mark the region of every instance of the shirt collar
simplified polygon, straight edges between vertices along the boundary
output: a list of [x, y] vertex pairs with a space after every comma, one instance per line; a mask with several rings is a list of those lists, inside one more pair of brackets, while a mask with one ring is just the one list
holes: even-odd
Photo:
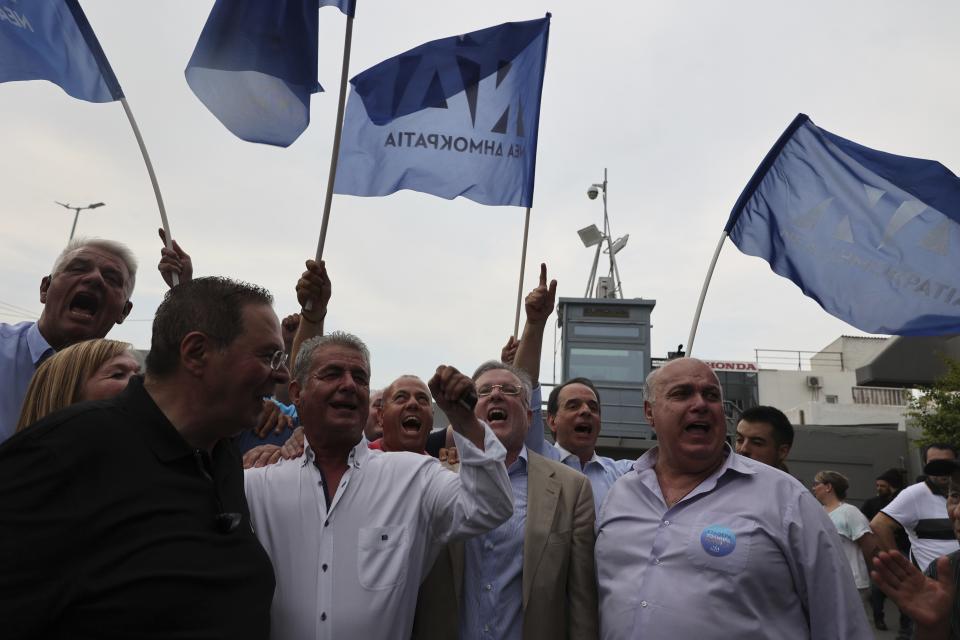
[[156, 404], [145, 388], [143, 376], [133, 376], [126, 388], [118, 398], [119, 402], [132, 408], [138, 418], [143, 421], [148, 445], [161, 462], [168, 462], [180, 458], [193, 455], [194, 450], [180, 434], [162, 411]]
[[[351, 449], [347, 459], [347, 466], [359, 469], [370, 455], [369, 442], [365, 437], [361, 437], [357, 444]], [[301, 467], [314, 463], [315, 455], [309, 443], [305, 437], [304, 442], [304, 449], [303, 460], [301, 463]]]
[[525, 473], [528, 466], [528, 458], [527, 447], [524, 445], [520, 451], [515, 461], [507, 470], [509, 475], [516, 473]]
[[34, 322], [27, 330], [26, 334], [27, 342], [33, 364], [36, 366], [48, 355], [54, 351], [47, 341], [40, 332], [38, 323]]
[[[710, 476], [703, 481], [705, 483], [709, 481], [718, 479], [722, 476], [729, 470], [744, 475], [752, 475], [756, 473], [756, 470], [744, 462], [744, 458], [735, 454], [728, 443], [724, 443], [723, 449], [725, 457], [724, 461], [720, 467]], [[653, 469], [657, 461], [659, 453], [659, 446], [656, 446], [645, 453], [634, 463], [633, 467], [635, 471], [640, 472]]]
[[[554, 446], [559, 452], [561, 457], [561, 461], [565, 461], [568, 457], [572, 456], [576, 458], [579, 464], [579, 457], [572, 453], [567, 450], [558, 443], [560, 442], [556, 442]], [[593, 450], [591, 458], [587, 461], [587, 465], [593, 462], [599, 462], [599, 460], [595, 450]], [[583, 468], [587, 467], [585, 463], [582, 467]]]

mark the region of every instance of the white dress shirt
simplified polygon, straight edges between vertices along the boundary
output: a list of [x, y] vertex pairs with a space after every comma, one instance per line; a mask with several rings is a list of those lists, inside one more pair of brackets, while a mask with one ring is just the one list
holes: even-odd
[[245, 486], [253, 528], [271, 558], [277, 582], [271, 614], [271, 637], [280, 640], [364, 638], [370, 640], [410, 637], [419, 585], [444, 544], [452, 540], [470, 537], [492, 530], [508, 519], [513, 512], [513, 493], [504, 463], [505, 449], [485, 423], [484, 452], [454, 432], [460, 459], [460, 474], [443, 469], [435, 458], [406, 452], [388, 453], [368, 449], [362, 440], [351, 450], [346, 471], [327, 509], [320, 473], [308, 443], [301, 457], [245, 472]]

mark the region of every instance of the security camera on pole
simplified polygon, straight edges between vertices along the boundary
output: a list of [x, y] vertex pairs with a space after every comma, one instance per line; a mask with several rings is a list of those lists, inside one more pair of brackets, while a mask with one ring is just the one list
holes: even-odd
[[612, 284], [606, 291], [602, 291], [600, 286], [596, 286], [596, 297], [623, 298], [622, 287], [615, 254], [625, 247], [630, 234], [628, 234], [612, 242], [607, 207], [607, 171], [605, 167], [603, 183], [593, 183], [587, 190], [587, 195], [590, 200], [595, 200], [599, 194], [603, 193], [604, 215], [604, 229], [602, 233], [594, 224], [577, 231], [585, 247], [597, 246], [597, 248], [584, 297], [593, 297], [595, 286], [597, 269], [601, 250], [605, 241], [607, 247], [603, 251], [610, 256], [610, 268], [607, 277]]

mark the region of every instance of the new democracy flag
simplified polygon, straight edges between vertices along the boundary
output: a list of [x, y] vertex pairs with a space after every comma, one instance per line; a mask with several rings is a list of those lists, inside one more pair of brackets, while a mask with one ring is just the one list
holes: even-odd
[[384, 196], [405, 188], [451, 199], [462, 196], [485, 205], [532, 206], [540, 106], [550, 15], [542, 19], [504, 24], [463, 35], [432, 41], [384, 61], [354, 77], [345, 115], [334, 193], [363, 196]]
[[817, 127], [802, 113], [789, 126], [761, 164], [734, 207], [725, 229], [741, 252], [765, 259], [776, 273], [791, 280], [831, 314], [866, 332], [902, 335], [940, 335], [960, 332], [960, 179], [937, 161], [900, 156], [870, 149]]
[[0, 82], [38, 80], [47, 80], [59, 86], [72, 97], [91, 102], [108, 102], [123, 99], [123, 92], [84, 13], [76, 0], [45, 0], [41, 2], [13, 2], [0, 5]]
[[216, 0], [185, 71], [186, 80], [192, 91], [225, 127], [243, 140], [287, 147], [310, 125], [310, 95], [323, 91], [317, 79], [319, 6], [335, 6], [348, 15], [353, 15], [355, 0]]

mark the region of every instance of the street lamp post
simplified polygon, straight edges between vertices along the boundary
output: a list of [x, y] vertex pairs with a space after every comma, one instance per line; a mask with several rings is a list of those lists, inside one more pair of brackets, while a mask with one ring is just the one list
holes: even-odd
[[73, 223], [68, 241], [73, 239], [79, 216], [79, 212], [83, 210], [94, 209], [100, 207], [105, 206], [105, 203], [101, 202], [90, 204], [86, 206], [78, 207], [56, 201], [55, 203], [63, 207], [74, 211], [75, 213]]

